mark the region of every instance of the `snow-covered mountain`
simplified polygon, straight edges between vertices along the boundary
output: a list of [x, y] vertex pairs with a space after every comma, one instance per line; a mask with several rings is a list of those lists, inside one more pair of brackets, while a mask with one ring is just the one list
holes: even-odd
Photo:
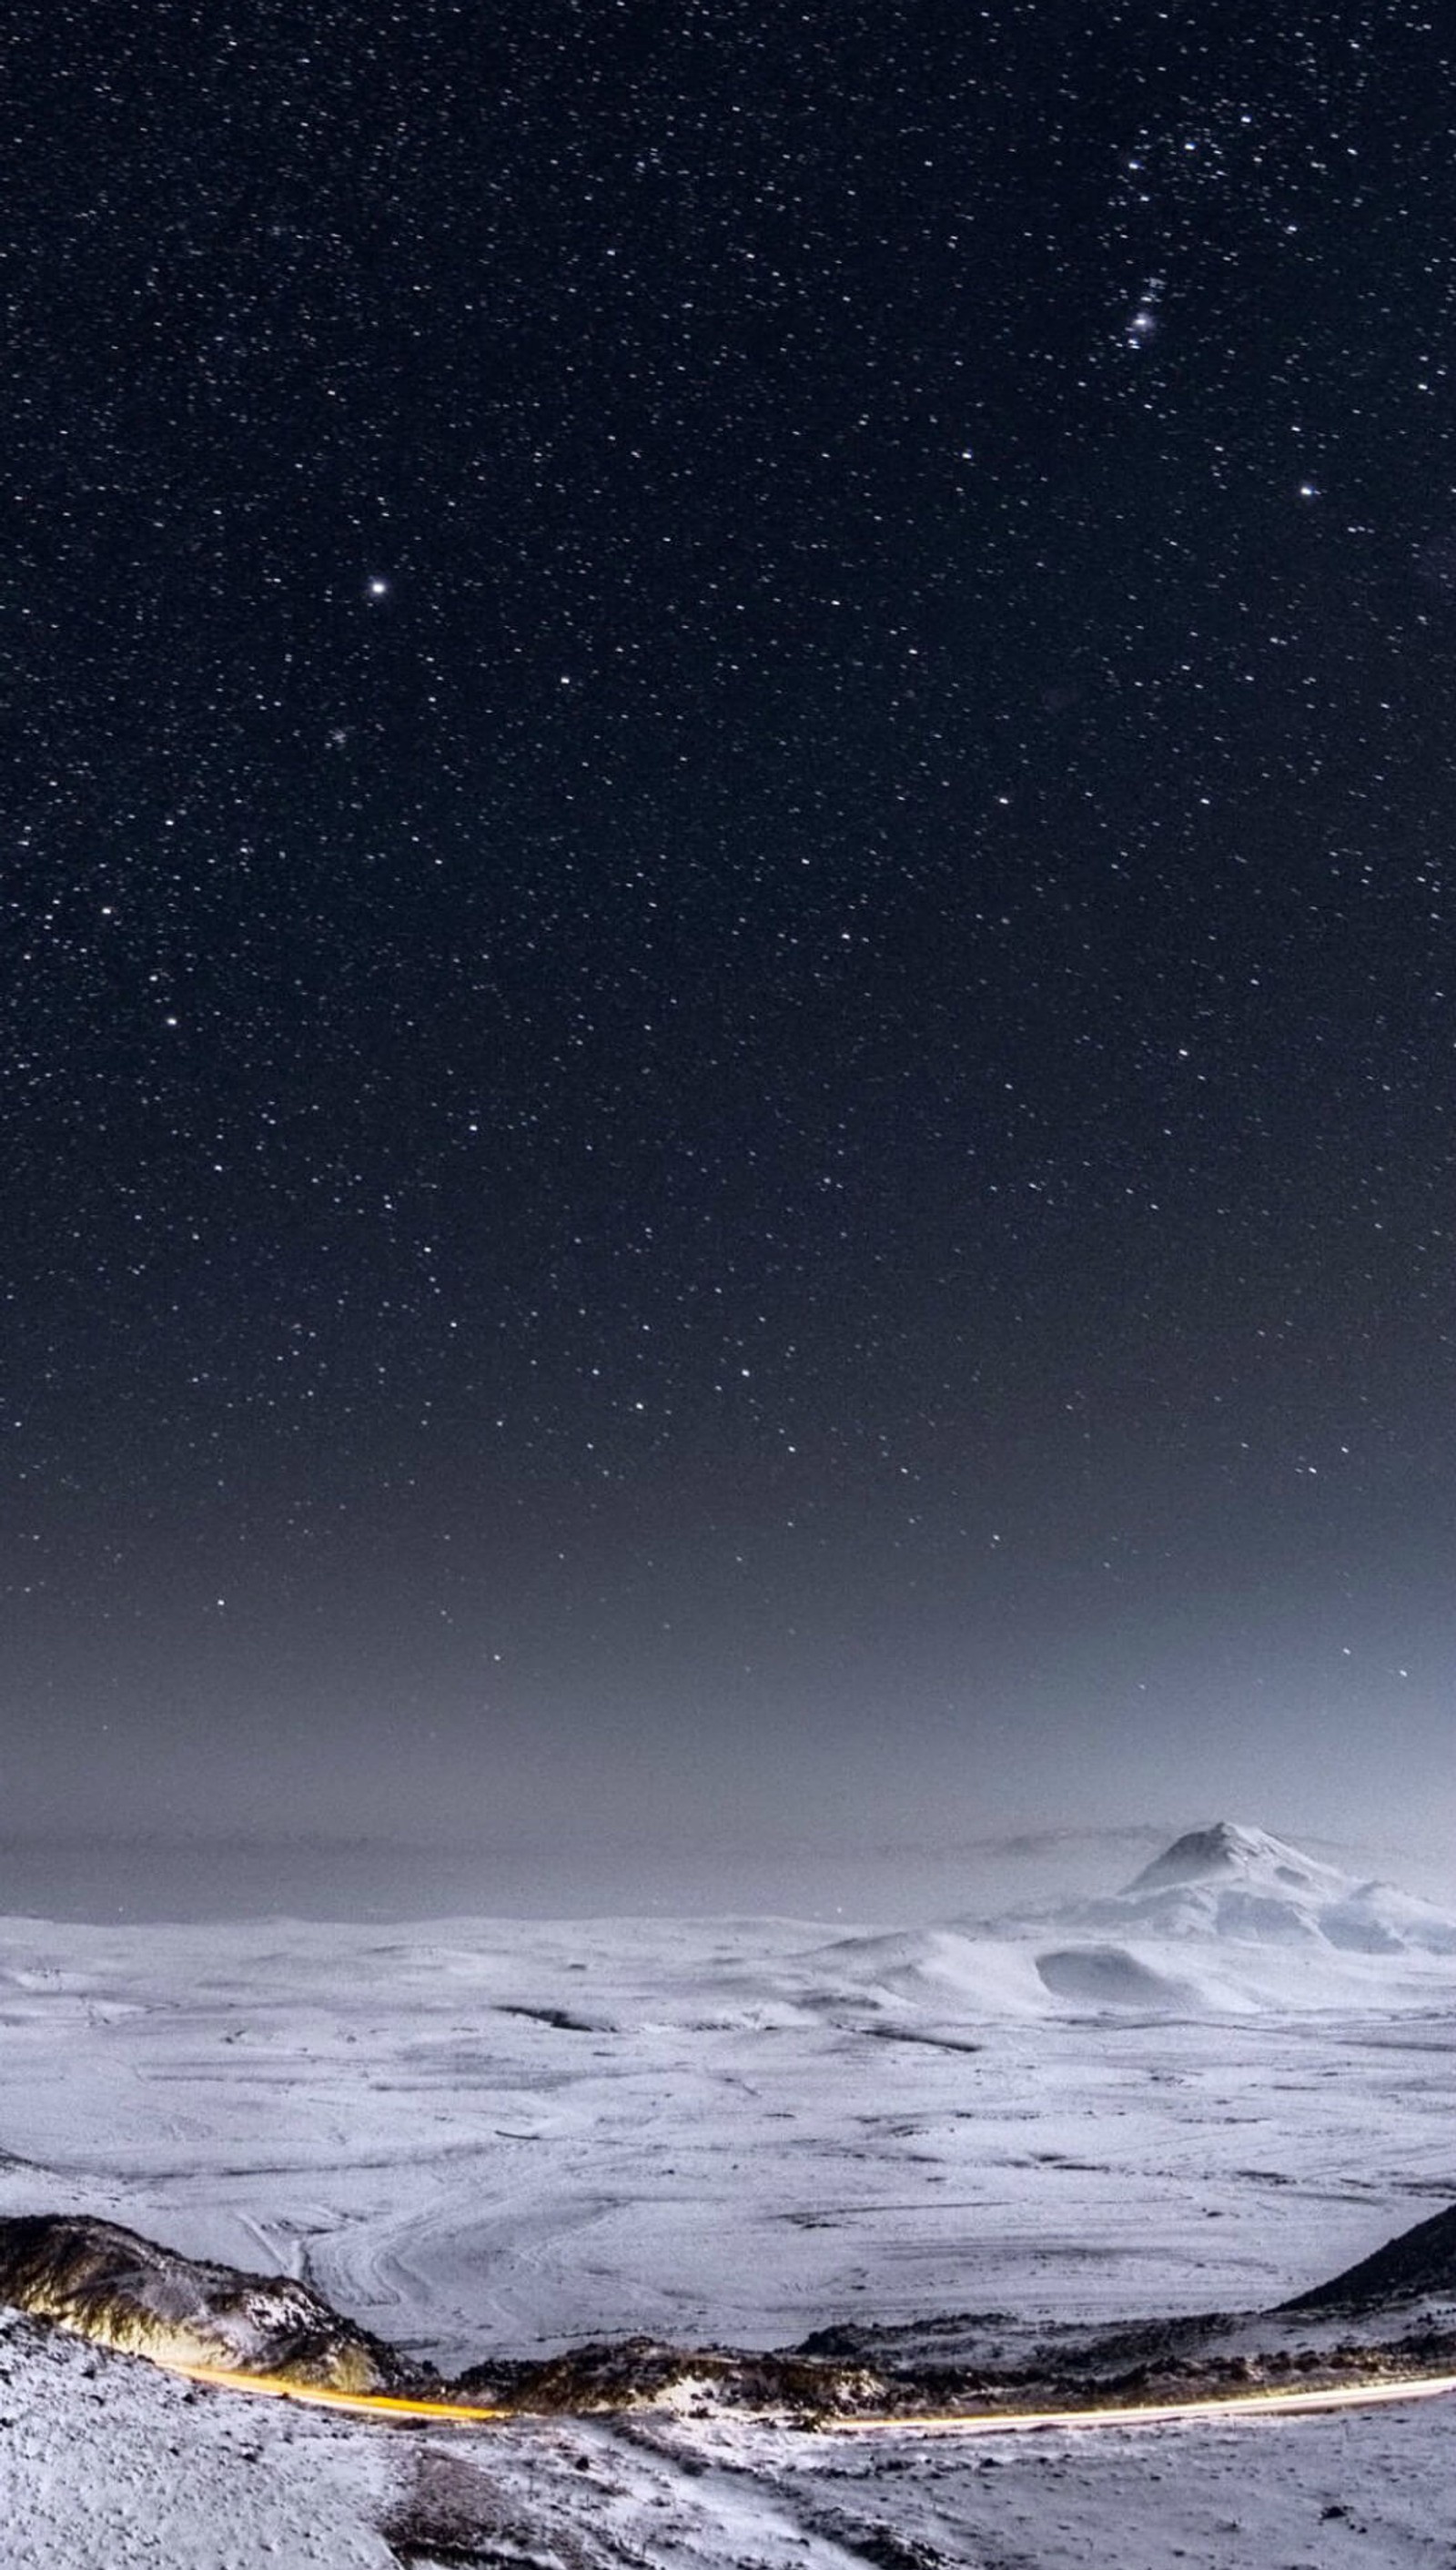
[[1284, 1841], [1256, 1828], [1223, 1821], [1182, 1835], [1139, 1873], [1127, 1890], [1137, 1893], [1174, 1884], [1228, 1878], [1298, 1890], [1321, 1884], [1328, 1886], [1345, 1881], [1335, 1869], [1310, 1858]]
[[1072, 2013], [1140, 2012], [1189, 2016], [1348, 2006], [1423, 2007], [1449, 2002], [1456, 1954], [1456, 1916], [1388, 1884], [1356, 1878], [1255, 1827], [1219, 1822], [1178, 1837], [1116, 1893], [1072, 1898], [995, 1920], [969, 1918], [888, 1934], [847, 1936], [794, 1957], [776, 1976], [776, 1996], [797, 2010], [844, 2024], [867, 2006], [877, 2031], [947, 2042], [965, 2023]]
[[1316, 1945], [1363, 1954], [1456, 1954], [1456, 1917], [1389, 1884], [1350, 1877], [1257, 1828], [1220, 1821], [1180, 1837], [1118, 1894], [1062, 1906], [1057, 1916], [1061, 1926], [1140, 1939], [1217, 1939], [1249, 1944]]

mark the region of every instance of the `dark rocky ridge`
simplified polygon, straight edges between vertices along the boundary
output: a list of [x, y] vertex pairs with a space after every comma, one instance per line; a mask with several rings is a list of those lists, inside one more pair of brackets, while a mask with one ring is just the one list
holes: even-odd
[[293, 2279], [260, 2277], [208, 2261], [191, 2261], [116, 2224], [87, 2217], [44, 2215], [0, 2220], [0, 2298], [37, 2318], [52, 2321], [101, 2344], [166, 2361], [284, 2376], [299, 2383], [349, 2391], [388, 2390], [400, 2386], [408, 2370], [390, 2348], [344, 2319], [307, 2286]]
[[[1456, 2311], [1411, 2312], [1412, 2303], [1438, 2301], [1456, 2288], [1456, 2207], [1418, 2225], [1345, 2274], [1265, 2314], [1208, 2314], [1034, 2334], [1006, 2313], [957, 2314], [897, 2328], [852, 2324], [814, 2333], [796, 2349], [772, 2352], [680, 2347], [641, 2337], [588, 2344], [543, 2359], [491, 2358], [446, 2383], [341, 2317], [305, 2285], [184, 2258], [110, 2222], [52, 2214], [0, 2221], [0, 2300], [105, 2346], [173, 2364], [198, 2365], [347, 2392], [405, 2392], [539, 2414], [619, 2411], [669, 2402], [690, 2414], [773, 2410], [804, 2424], [831, 2416], [910, 2415], [928, 2410], [1108, 2406], [1217, 2397], [1251, 2388], [1292, 2389], [1456, 2369]], [[1348, 2330], [1351, 2315], [1405, 2310], [1403, 2331]], [[1347, 2334], [1337, 2339], [1321, 2316], [1342, 2317]]]
[[1355, 2312], [1429, 2296], [1456, 2296], [1456, 2209], [1446, 2209], [1402, 2233], [1348, 2270], [1277, 2307], [1289, 2313], [1326, 2311]]

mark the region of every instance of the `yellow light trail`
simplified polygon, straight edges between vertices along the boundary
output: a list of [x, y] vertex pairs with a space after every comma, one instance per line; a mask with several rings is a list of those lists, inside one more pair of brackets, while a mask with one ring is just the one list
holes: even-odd
[[[913, 2413], [818, 2418], [806, 2423], [806, 2432], [994, 2435], [1042, 2430], [1078, 2430], [1114, 2426], [1147, 2426], [1188, 2421], [1317, 2412], [1435, 2398], [1456, 2393], [1456, 2373], [1320, 2387], [1268, 2389], [1190, 2400], [1062, 2410]], [[403, 2394], [359, 2392], [302, 2384], [284, 2377], [239, 2373], [216, 2367], [166, 2363], [164, 2369], [206, 2386], [396, 2419], [431, 2419], [466, 2425], [617, 2416], [641, 2404], [576, 2411], [535, 2411]], [[741, 2410], [722, 2412], [722, 2420], [783, 2427], [782, 2412]]]
[[229, 2369], [154, 2358], [166, 2370], [197, 2383], [247, 2394], [290, 2399], [305, 2404], [331, 2407], [373, 2415], [447, 2418], [459, 2423], [498, 2423], [527, 2414], [515, 2409], [378, 2392], [354, 2392], [323, 2385], [310, 2385], [285, 2377], [238, 2372]]

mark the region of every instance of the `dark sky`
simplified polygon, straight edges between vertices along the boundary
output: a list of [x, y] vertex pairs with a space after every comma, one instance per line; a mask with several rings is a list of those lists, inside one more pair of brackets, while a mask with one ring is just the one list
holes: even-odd
[[1456, 794], [1456, 133], [1450, 20], [1423, 2], [945, 0], [13, 0], [2, 55], [4, 1179], [3, 1805], [8, 1825], [392, 1830], [474, 1838], [970, 1835], [1005, 1817], [1212, 1816], [1432, 1831], [1452, 1822], [1455, 975], [1446, 879]]

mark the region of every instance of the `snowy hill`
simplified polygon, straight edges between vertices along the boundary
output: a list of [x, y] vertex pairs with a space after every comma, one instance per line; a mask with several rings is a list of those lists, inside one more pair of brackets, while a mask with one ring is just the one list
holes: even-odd
[[775, 1975], [775, 1996], [791, 2009], [846, 2024], [868, 2009], [875, 2031], [943, 2041], [968, 2022], [1112, 2012], [1189, 2016], [1348, 2006], [1425, 2007], [1449, 2001], [1456, 1950], [1456, 1916], [1388, 1884], [1356, 1878], [1257, 1828], [1220, 1821], [1178, 1837], [1116, 1893], [1080, 1896], [1013, 1916], [844, 1937], [795, 1957]]
[[1264, 1831], [1227, 1821], [1184, 1834], [1142, 1870], [1128, 1890], [1135, 1894], [1171, 1885], [1224, 1879], [1277, 1886], [1298, 1891], [1344, 1883], [1346, 1878]]
[[1350, 1877], [1257, 1828], [1221, 1822], [1183, 1835], [1118, 1894], [1068, 1905], [1058, 1915], [1062, 1925], [1146, 1939], [1220, 1939], [1238, 1944], [1311, 1946], [1369, 1955], [1456, 1954], [1456, 1917], [1387, 1884]]

